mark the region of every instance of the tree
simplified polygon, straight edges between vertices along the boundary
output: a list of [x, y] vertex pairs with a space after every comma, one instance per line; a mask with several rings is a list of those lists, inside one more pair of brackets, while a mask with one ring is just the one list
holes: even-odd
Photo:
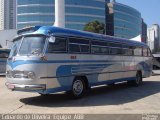
[[1, 44], [0, 43], [0, 48], [2, 48]]
[[86, 24], [84, 28], [84, 31], [87, 31], [97, 33], [105, 34], [105, 27], [104, 23], [98, 22], [100, 21], [94, 20], [96, 21], [92, 21]]

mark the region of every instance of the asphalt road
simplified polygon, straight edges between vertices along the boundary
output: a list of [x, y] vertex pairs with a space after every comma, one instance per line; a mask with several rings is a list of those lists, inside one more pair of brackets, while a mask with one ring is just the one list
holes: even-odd
[[55, 113], [68, 114], [80, 113], [89, 114], [132, 114], [137, 113], [141, 114], [146, 113], [159, 113], [160, 115], [160, 76], [156, 75], [149, 78], [145, 79], [143, 85], [136, 87], [127, 86], [127, 84], [122, 84], [111, 86], [107, 86], [99, 88], [95, 88], [90, 91], [84, 98], [76, 100], [72, 100], [68, 95], [60, 93], [58, 94], [54, 94], [44, 97], [43, 97], [36, 93], [17, 92], [13, 92], [9, 90], [5, 87], [5, 78], [3, 77], [0, 78], [0, 113], [5, 114], [32, 113], [39, 113], [41, 114], [48, 113], [57, 114]]

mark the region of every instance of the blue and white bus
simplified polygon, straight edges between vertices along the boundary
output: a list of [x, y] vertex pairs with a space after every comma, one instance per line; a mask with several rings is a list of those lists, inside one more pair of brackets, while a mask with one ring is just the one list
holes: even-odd
[[58, 92], [65, 91], [72, 94], [73, 96], [77, 98], [81, 97], [85, 94], [86, 90], [94, 86], [112, 84], [126, 81], [137, 86], [142, 83], [142, 79], [151, 76], [152, 72], [152, 56], [149, 48], [146, 44], [129, 40], [103, 35], [93, 33], [61, 28], [45, 26], [40, 27], [33, 27], [31, 31], [27, 33], [24, 32], [14, 39], [14, 44], [10, 53], [7, 65], [7, 81], [6, 85], [9, 89], [13, 90], [33, 92], [37, 92], [43, 95]]
[[0, 75], [5, 75], [6, 71], [6, 67], [7, 59], [9, 55], [10, 49], [8, 49], [0, 48]]

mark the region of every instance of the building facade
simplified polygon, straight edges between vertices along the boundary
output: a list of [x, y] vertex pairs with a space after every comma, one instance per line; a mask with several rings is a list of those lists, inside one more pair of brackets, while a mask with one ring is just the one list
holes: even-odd
[[142, 18], [142, 34], [141, 39], [142, 37], [141, 41], [142, 40], [141, 42], [147, 43], [147, 25]]
[[11, 46], [13, 42], [12, 42], [14, 37], [17, 35], [17, 30], [15, 29], [11, 29], [9, 30], [0, 30], [0, 34], [1, 38], [0, 43], [0, 47], [5, 48], [11, 48]]
[[106, 17], [107, 15], [106, 24], [106, 34], [109, 35], [124, 38], [131, 39], [136, 37], [140, 35], [141, 35], [142, 31], [142, 21], [140, 12], [133, 8], [129, 6], [119, 3], [115, 2], [115, 0], [114, 1], [107, 4]]
[[16, 27], [16, 0], [0, 0], [0, 30], [11, 29], [15, 29]]
[[[65, 0], [65, 24], [66, 28], [70, 28], [74, 29], [83, 30], [85, 24], [91, 21], [96, 20], [101, 21], [99, 22], [105, 23], [106, 18], [105, 17], [105, 8], [106, 2], [109, 2], [109, 0]], [[54, 16], [55, 10], [55, 5], [54, 7], [55, 0], [17, 0], [17, 27], [18, 29], [21, 28], [28, 26], [43, 25], [48, 25], [50, 26], [54, 24], [55, 18], [55, 14]]]
[[4, 0], [0, 0], [0, 30], [3, 30], [4, 28]]
[[160, 52], [160, 28], [158, 24], [154, 24], [149, 28], [147, 30], [147, 36], [148, 40], [147, 38], [147, 43], [150, 48], [152, 52]]

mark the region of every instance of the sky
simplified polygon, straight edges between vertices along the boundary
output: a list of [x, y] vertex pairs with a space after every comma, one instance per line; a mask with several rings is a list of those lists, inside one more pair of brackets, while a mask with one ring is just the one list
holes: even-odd
[[160, 26], [160, 0], [117, 0], [115, 1], [132, 7], [136, 9], [140, 12], [142, 17], [147, 24], [149, 28], [152, 24], [159, 24]]

